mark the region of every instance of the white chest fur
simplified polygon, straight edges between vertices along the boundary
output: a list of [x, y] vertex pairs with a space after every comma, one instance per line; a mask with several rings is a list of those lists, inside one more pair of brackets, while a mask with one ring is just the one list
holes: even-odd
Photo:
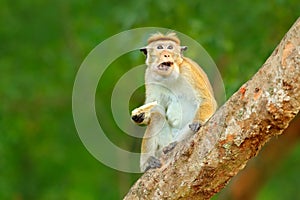
[[190, 84], [185, 80], [181, 78], [173, 79], [169, 77], [167, 78], [160, 77], [159, 81], [155, 78], [146, 80], [146, 91], [147, 95], [146, 104], [151, 102], [156, 101], [165, 108], [166, 115], [166, 119], [167, 119], [171, 127], [177, 132], [176, 130], [180, 130], [187, 126], [187, 124], [192, 123], [196, 112], [201, 101], [196, 95]]

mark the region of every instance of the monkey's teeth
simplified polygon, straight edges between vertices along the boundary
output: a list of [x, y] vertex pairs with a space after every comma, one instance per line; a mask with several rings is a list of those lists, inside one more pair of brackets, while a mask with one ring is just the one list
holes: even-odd
[[162, 63], [157, 67], [161, 70], [166, 70], [164, 71], [168, 70], [168, 69], [172, 64], [173, 66], [173, 62], [164, 62]]

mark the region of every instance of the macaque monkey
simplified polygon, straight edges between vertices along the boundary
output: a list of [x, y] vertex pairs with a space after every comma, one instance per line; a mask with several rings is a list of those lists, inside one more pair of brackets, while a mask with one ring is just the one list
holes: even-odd
[[158, 168], [162, 165], [159, 159], [162, 153], [166, 153], [173, 148], [178, 142], [183, 140], [193, 133], [198, 131], [203, 124], [212, 116], [217, 107], [212, 88], [205, 72], [192, 60], [183, 56], [183, 51], [188, 48], [185, 46], [180, 46], [180, 41], [174, 32], [165, 35], [158, 33], [151, 36], [148, 40], [148, 45], [140, 49], [146, 56], [146, 62], [147, 68], [145, 74], [146, 100], [144, 105], [132, 111], [132, 119], [135, 123], [147, 125], [146, 131], [142, 141], [140, 167], [142, 172], [152, 168]]

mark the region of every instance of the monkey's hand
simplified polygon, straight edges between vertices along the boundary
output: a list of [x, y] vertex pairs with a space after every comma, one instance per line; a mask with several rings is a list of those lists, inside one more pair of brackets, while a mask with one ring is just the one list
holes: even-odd
[[146, 171], [150, 169], [160, 168], [162, 165], [160, 161], [160, 160], [153, 156], [150, 156], [147, 161], [146, 165], [145, 170]]
[[199, 130], [202, 126], [202, 124], [198, 121], [196, 121], [191, 124], [189, 124], [189, 128], [194, 132], [195, 132], [195, 133], [199, 131]]
[[150, 119], [150, 111], [153, 107], [157, 105], [157, 104], [156, 100], [155, 102], [149, 103], [137, 108], [133, 110], [131, 114], [131, 118], [135, 123], [140, 124], [148, 124]]

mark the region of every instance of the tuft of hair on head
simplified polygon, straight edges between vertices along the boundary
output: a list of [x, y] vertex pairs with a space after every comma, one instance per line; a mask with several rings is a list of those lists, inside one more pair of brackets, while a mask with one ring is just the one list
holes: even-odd
[[180, 41], [178, 37], [177, 37], [175, 32], [170, 32], [166, 34], [165, 35], [159, 32], [156, 33], [150, 36], [148, 40], [148, 44], [149, 44], [156, 41], [163, 40], [170, 40], [174, 42], [179, 45], [180, 45]]

